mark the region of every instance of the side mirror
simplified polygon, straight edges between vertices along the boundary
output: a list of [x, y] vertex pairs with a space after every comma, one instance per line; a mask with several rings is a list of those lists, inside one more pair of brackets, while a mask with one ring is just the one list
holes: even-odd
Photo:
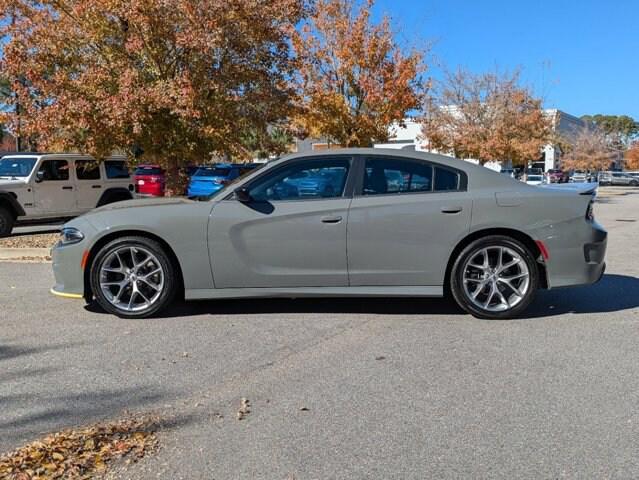
[[35, 177], [35, 181], [36, 183], [40, 183], [44, 180], [45, 172], [44, 170], [38, 170]]
[[247, 188], [239, 188], [234, 191], [235, 195], [235, 197], [239, 202], [244, 203], [248, 203], [252, 201], [252, 198]]

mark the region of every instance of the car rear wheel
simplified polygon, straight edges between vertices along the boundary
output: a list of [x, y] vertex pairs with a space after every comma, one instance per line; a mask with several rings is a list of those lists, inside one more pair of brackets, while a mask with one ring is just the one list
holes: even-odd
[[13, 227], [14, 219], [12, 212], [4, 207], [0, 207], [0, 238], [8, 236], [11, 232]]
[[155, 314], [170, 304], [175, 296], [178, 280], [174, 266], [161, 245], [156, 241], [143, 237], [125, 237], [113, 241], [101, 248], [92, 264], [90, 278], [92, 291], [99, 305], [108, 312], [124, 318], [143, 318]]
[[478, 239], [467, 246], [458, 257], [453, 266], [451, 278], [451, 290], [456, 301], [465, 311], [479, 318], [494, 319], [504, 319], [516, 317], [530, 304], [538, 287], [539, 281], [538, 269], [534, 257], [521, 242], [505, 236], [496, 235]]

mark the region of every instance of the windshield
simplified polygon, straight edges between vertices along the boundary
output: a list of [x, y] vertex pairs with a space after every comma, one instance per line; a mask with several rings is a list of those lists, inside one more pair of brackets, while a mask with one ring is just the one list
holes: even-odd
[[202, 167], [197, 170], [194, 175], [195, 176], [219, 177], [224, 177], [228, 176], [230, 172], [230, 168], [210, 167]]
[[5, 157], [0, 160], [0, 177], [28, 177], [37, 161], [37, 157]]
[[237, 183], [244, 179], [247, 174], [256, 172], [268, 164], [265, 162], [254, 167], [248, 170], [242, 175], [237, 177], [222, 187], [221, 189], [214, 192], [207, 196], [203, 197], [195, 197], [199, 200], [205, 201], [210, 199], [214, 196], [218, 196], [224, 192], [228, 193], [230, 190], [234, 189]]
[[135, 171], [135, 175], [160, 175], [163, 173], [161, 168], [157, 167], [147, 166], [139, 166], [141, 167], [137, 167]]

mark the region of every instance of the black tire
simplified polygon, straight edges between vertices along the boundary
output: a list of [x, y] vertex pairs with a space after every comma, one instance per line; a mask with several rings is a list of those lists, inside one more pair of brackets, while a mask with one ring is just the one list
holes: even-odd
[[14, 222], [15, 221], [13, 213], [5, 207], [0, 206], [0, 238], [9, 236], [11, 234]]
[[98, 207], [118, 202], [123, 201], [130, 200], [133, 198], [130, 194], [122, 192], [115, 192], [117, 193], [106, 194], [104, 198], [99, 201], [97, 207]]
[[[450, 282], [450, 288], [454, 299], [461, 308], [475, 317], [485, 319], [507, 319], [516, 317], [526, 309], [533, 299], [539, 284], [539, 271], [535, 259], [526, 246], [513, 238], [501, 235], [492, 235], [475, 240], [465, 247], [455, 261], [451, 271]], [[501, 247], [509, 249], [519, 255], [521, 261], [525, 262], [528, 272], [528, 281], [525, 292], [515, 298], [516, 304], [511, 307], [510, 300], [515, 292], [498, 280], [496, 288], [500, 289], [499, 297], [504, 298], [509, 295], [509, 299], [501, 303], [504, 305], [508, 304], [508, 308], [498, 311], [482, 308], [474, 302], [464, 286], [464, 268], [470, 260], [475, 260], [480, 253], [485, 249], [498, 251], [496, 247]], [[478, 278], [478, 289], [481, 281], [483, 277]], [[520, 289], [521, 283], [515, 286]], [[490, 284], [485, 285], [490, 288]]]
[[631, 181], [630, 184], [631, 186], [635, 187], [639, 185], [639, 182], [637, 181]]
[[[106, 311], [122, 318], [144, 318], [152, 316], [164, 309], [174, 300], [179, 284], [179, 278], [176, 268], [164, 248], [157, 242], [149, 238], [136, 236], [127, 236], [111, 241], [100, 249], [91, 265], [90, 278], [90, 285], [93, 296], [100, 307]], [[101, 270], [103, 265], [115, 251], [126, 248], [133, 249], [143, 249], [154, 255], [162, 270], [164, 277], [161, 289], [157, 290], [159, 293], [156, 299], [145, 309], [134, 311], [129, 311], [119, 308], [110, 301], [100, 286], [101, 276]], [[129, 259], [124, 258], [125, 264]], [[139, 274], [136, 267], [135, 274]], [[114, 281], [119, 281], [119, 276]], [[127, 267], [133, 263], [129, 262]], [[137, 286], [139, 281], [135, 281]], [[118, 273], [114, 275], [122, 275]]]

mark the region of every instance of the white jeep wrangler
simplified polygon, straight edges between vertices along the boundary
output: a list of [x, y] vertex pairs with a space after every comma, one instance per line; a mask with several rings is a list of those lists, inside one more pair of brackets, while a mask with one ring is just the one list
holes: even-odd
[[78, 154], [27, 154], [21, 153], [6, 155], [0, 159], [0, 237], [8, 236], [15, 225], [40, 223], [77, 216], [99, 206], [123, 200], [132, 199], [134, 188], [124, 157], [112, 157], [100, 162], [89, 156]]

